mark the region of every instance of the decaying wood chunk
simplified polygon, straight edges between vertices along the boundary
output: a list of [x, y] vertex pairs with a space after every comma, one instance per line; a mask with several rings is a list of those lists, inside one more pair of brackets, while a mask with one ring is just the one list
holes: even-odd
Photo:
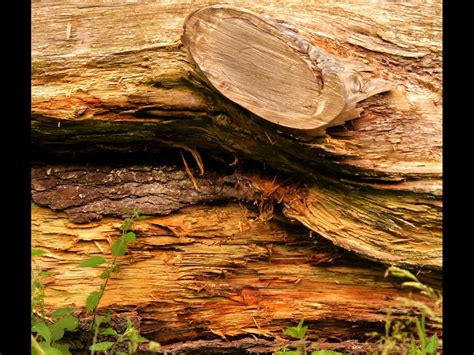
[[[32, 139], [36, 152], [46, 154], [56, 151], [71, 155], [84, 151], [155, 152], [164, 147], [184, 145], [214, 151], [224, 151], [263, 162], [277, 169], [311, 175], [314, 171], [359, 180], [409, 182], [411, 191], [441, 191], [442, 162], [441, 77], [441, 6], [439, 1], [429, 6], [398, 4], [316, 4], [303, 1], [287, 9], [283, 3], [240, 2], [241, 6], [265, 15], [283, 26], [288, 23], [313, 45], [326, 51], [346, 66], [359, 71], [366, 81], [374, 77], [388, 81], [395, 87], [387, 94], [376, 95], [360, 102], [361, 118], [342, 128], [332, 128], [325, 137], [315, 137], [306, 143], [262, 124], [247, 111], [239, 108], [205, 85], [186, 58], [186, 52], [179, 40], [186, 16], [208, 2], [201, 1], [192, 6], [159, 3], [125, 4], [111, 7], [34, 3], [32, 11]], [[65, 40], [64, 34], [68, 23], [72, 24], [70, 40]]]
[[209, 169], [201, 177], [197, 171], [188, 175], [186, 170], [175, 167], [141, 166], [114, 167], [108, 166], [45, 165], [32, 169], [32, 200], [39, 205], [66, 211], [71, 221], [82, 223], [108, 216], [124, 217], [124, 207], [139, 208], [143, 213], [153, 215], [168, 214], [182, 207], [202, 203], [234, 200], [250, 204], [265, 205], [272, 210], [274, 205], [281, 205], [286, 216], [298, 221], [340, 247], [384, 264], [415, 268], [441, 269], [442, 262], [441, 215], [442, 211], [440, 202], [433, 196], [428, 194], [416, 196], [410, 191], [396, 190], [390, 191], [384, 186], [360, 186], [356, 184], [341, 184], [336, 180], [321, 176], [318, 183], [306, 187], [291, 177], [284, 179], [253, 173], [236, 172], [223, 175]]
[[[405, 297], [408, 293], [391, 280], [383, 278], [384, 268], [353, 257], [319, 238], [309, 238], [307, 229], [272, 220], [268, 221], [252, 210], [234, 204], [218, 206], [189, 206], [168, 216], [154, 217], [135, 222], [133, 229], [137, 236], [137, 241], [125, 256], [120, 258], [120, 274], [111, 278], [100, 305], [101, 309], [111, 309], [114, 313], [133, 312], [141, 321], [140, 328], [143, 335], [166, 345], [196, 339], [228, 339], [253, 335], [271, 342], [267, 344], [255, 340], [249, 345], [265, 347], [270, 352], [272, 346], [284, 344], [282, 331], [303, 318], [309, 326], [308, 340], [324, 343], [329, 338], [341, 341], [358, 338], [363, 342], [365, 332], [382, 327], [385, 313], [390, 307], [395, 315], [404, 308], [397, 297]], [[49, 253], [35, 258], [37, 267], [52, 274], [45, 278], [46, 292], [46, 306], [50, 309], [64, 306], [84, 307], [87, 296], [99, 287], [101, 268], [76, 268], [88, 256], [100, 255], [109, 260], [111, 243], [120, 235], [119, 227], [123, 220], [106, 217], [99, 222], [78, 225], [70, 222], [64, 213], [42, 208], [32, 209], [32, 247], [46, 249]], [[341, 345], [346, 350], [361, 344], [348, 342]], [[414, 298], [429, 302], [423, 297]]]
[[188, 16], [185, 22], [182, 40], [192, 62], [196, 64], [199, 71], [215, 88], [233, 101], [261, 117], [278, 125], [280, 129], [287, 128], [300, 133], [323, 134], [325, 128], [359, 117], [360, 110], [356, 109], [356, 103], [368, 97], [389, 90], [391, 86], [388, 81], [374, 80], [364, 83], [361, 74], [356, 70], [348, 69], [327, 52], [313, 44], [298, 34], [296, 29], [269, 22], [252, 12], [226, 5], [214, 5], [197, 10]]

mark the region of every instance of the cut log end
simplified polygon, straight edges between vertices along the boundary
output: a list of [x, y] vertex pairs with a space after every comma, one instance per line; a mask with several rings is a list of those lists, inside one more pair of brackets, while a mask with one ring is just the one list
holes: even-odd
[[184, 31], [184, 41], [193, 60], [213, 86], [228, 98], [269, 121], [287, 127], [308, 127], [307, 119], [317, 108], [321, 89], [318, 76], [296, 51], [286, 44], [277, 29], [253, 14], [232, 8], [219, 6], [217, 7], [207, 7], [196, 12], [186, 20]]
[[265, 120], [286, 129], [318, 135], [324, 132], [324, 128], [358, 117], [358, 111], [354, 110], [354, 104], [376, 93], [386, 91], [391, 88], [385, 84], [377, 85], [378, 89], [368, 94], [363, 89], [364, 85], [357, 73], [344, 67], [328, 53], [316, 47], [293, 31], [272, 23], [249, 11], [222, 5], [214, 5], [200, 9], [189, 15], [185, 21], [182, 40], [187, 49], [189, 58], [212, 86], [223, 95]]

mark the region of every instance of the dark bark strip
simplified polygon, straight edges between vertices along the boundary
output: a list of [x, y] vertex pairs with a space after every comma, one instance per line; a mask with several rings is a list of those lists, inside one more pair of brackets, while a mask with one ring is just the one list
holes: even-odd
[[[183, 169], [172, 167], [129, 166], [125, 168], [99, 167], [87, 168], [83, 166], [60, 166], [56, 165], [32, 168], [32, 199], [36, 204], [49, 207], [54, 210], [65, 210], [70, 220], [76, 223], [85, 223], [107, 216], [123, 217], [128, 215], [134, 208], [138, 208], [141, 213], [147, 215], [161, 215], [168, 214], [183, 207], [200, 203], [237, 200], [254, 201], [259, 198], [260, 192], [252, 186], [250, 180], [241, 176], [231, 175], [218, 175], [212, 172], [200, 177], [198, 172], [194, 173], [192, 177]], [[198, 188], [194, 186], [193, 178]], [[127, 207], [128, 211], [123, 210]]]

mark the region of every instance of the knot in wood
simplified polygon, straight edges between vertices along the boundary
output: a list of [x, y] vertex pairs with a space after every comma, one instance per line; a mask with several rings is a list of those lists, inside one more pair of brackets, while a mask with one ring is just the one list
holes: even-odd
[[287, 130], [312, 134], [321, 134], [326, 127], [357, 117], [360, 111], [355, 110], [355, 103], [375, 93], [388, 90], [386, 83], [379, 85], [367, 95], [353, 95], [361, 92], [364, 85], [360, 76], [352, 70], [346, 68], [327, 52], [315, 46], [293, 29], [276, 21], [266, 20], [261, 16], [246, 10], [224, 5], [212, 5], [200, 9], [190, 14], [185, 21], [182, 39], [190, 60], [211, 86], [227, 98], [267, 121]]

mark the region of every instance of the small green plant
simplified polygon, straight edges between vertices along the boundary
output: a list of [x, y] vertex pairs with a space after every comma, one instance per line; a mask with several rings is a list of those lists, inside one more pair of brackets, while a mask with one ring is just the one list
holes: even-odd
[[300, 340], [299, 344], [295, 350], [290, 350], [285, 347], [279, 351], [275, 352], [275, 354], [280, 355], [306, 355], [307, 351], [305, 345], [306, 340], [305, 337], [308, 326], [303, 326], [304, 320], [302, 319], [297, 326], [287, 328], [283, 333]]
[[[127, 253], [129, 244], [137, 242], [135, 233], [130, 231], [135, 221], [149, 217], [140, 215], [136, 208], [130, 217], [126, 218], [120, 227], [121, 235], [113, 244], [111, 248], [112, 259], [108, 264], [103, 256], [93, 256], [83, 261], [78, 267], [96, 267], [107, 264], [104, 270], [99, 277], [104, 280], [97, 291], [93, 291], [87, 298], [85, 310], [93, 315], [90, 329], [92, 333], [92, 344], [89, 348], [91, 355], [100, 352], [107, 354], [133, 354], [138, 350], [139, 344], [147, 343], [147, 351], [158, 352], [160, 344], [148, 340], [140, 335], [138, 330], [134, 327], [130, 319], [127, 319], [127, 327], [121, 334], [111, 327], [101, 330], [101, 326], [110, 322], [112, 314], [99, 315], [97, 310], [111, 276], [113, 273], [118, 274], [120, 269], [119, 258]], [[48, 253], [41, 249], [32, 249], [31, 294], [31, 329], [32, 355], [70, 355], [70, 345], [61, 341], [65, 332], [75, 330], [79, 324], [79, 319], [71, 313], [77, 310], [70, 308], [61, 308], [56, 310], [48, 317], [45, 312], [44, 302], [45, 292], [41, 278], [49, 274], [39, 269], [35, 266], [33, 257]], [[98, 342], [99, 335], [113, 337], [115, 341], [106, 341]], [[117, 347], [127, 346], [127, 352], [118, 351]], [[32, 202], [32, 209], [37, 208]], [[128, 207], [124, 211], [128, 214]]]
[[[105, 291], [107, 285], [110, 279], [111, 274], [114, 273], [119, 274], [120, 268], [118, 261], [118, 258], [124, 256], [127, 252], [129, 243], [134, 244], [136, 241], [136, 234], [130, 231], [136, 219], [139, 219], [139, 213], [135, 209], [131, 217], [126, 218], [120, 227], [121, 235], [113, 244], [111, 248], [112, 259], [99, 276], [99, 278], [104, 280], [97, 291], [90, 293], [86, 301], [86, 308], [87, 312], [92, 312], [94, 315], [92, 325], [95, 324], [96, 311]], [[95, 267], [108, 263], [103, 256], [93, 256], [83, 261], [78, 267]]]
[[[439, 340], [436, 334], [428, 338], [426, 328], [426, 319], [429, 318], [431, 322], [431, 327], [441, 329], [442, 327], [442, 319], [436, 315], [435, 311], [425, 303], [413, 300], [410, 298], [399, 298], [405, 307], [418, 310], [420, 317], [409, 316], [405, 316], [395, 320], [392, 317], [390, 311], [387, 315], [385, 323], [385, 334], [380, 334], [376, 332], [366, 334], [373, 338], [378, 338], [378, 342], [382, 348], [382, 355], [403, 351], [410, 355], [427, 355], [436, 354], [439, 344]], [[417, 290], [422, 294], [431, 298], [439, 305], [442, 301], [442, 295], [430, 287], [420, 282], [417, 277], [408, 271], [397, 267], [389, 267], [385, 273], [385, 277], [391, 276], [411, 280], [401, 283], [402, 287], [408, 287]]]
[[90, 347], [90, 350], [99, 351], [106, 351], [110, 349], [110, 353], [114, 355], [116, 347], [126, 341], [128, 342], [128, 352], [116, 352], [117, 355], [124, 354], [132, 354], [136, 352], [140, 343], [148, 343], [148, 351], [158, 351], [160, 347], [160, 344], [149, 340], [141, 336], [138, 331], [133, 325], [130, 319], [127, 319], [127, 327], [124, 332], [120, 334], [112, 328], [107, 328], [102, 331], [102, 334], [111, 336], [115, 338], [115, 342], [108, 341], [106, 342], [96, 343]]
[[36, 271], [34, 260], [34, 256], [46, 254], [47, 252], [41, 249], [32, 249], [31, 253], [32, 257], [31, 286], [31, 341], [32, 345], [31, 352], [34, 355], [67, 355], [71, 354], [69, 350], [70, 345], [61, 341], [64, 335], [65, 330], [72, 331], [76, 329], [79, 323], [78, 318], [71, 314], [76, 310], [71, 308], [62, 308], [55, 310], [49, 318], [45, 313], [44, 302], [45, 295], [43, 283], [41, 278], [48, 275], [48, 273], [40, 270]]
[[[306, 347], [306, 332], [309, 326], [303, 326], [304, 320], [303, 318], [296, 326], [287, 328], [283, 333], [292, 337], [292, 338], [299, 339], [299, 343], [293, 351], [285, 347], [275, 350], [275, 355], [307, 355], [308, 351]], [[341, 355], [343, 354], [335, 351], [327, 350], [318, 350], [310, 352], [310, 355]]]
[[[110, 278], [113, 273], [118, 274], [120, 270], [119, 258], [123, 256], [127, 253], [129, 244], [134, 244], [136, 241], [136, 234], [131, 230], [135, 221], [147, 218], [147, 216], [141, 216], [137, 208], [135, 209], [130, 217], [126, 218], [120, 227], [121, 235], [113, 244], [111, 248], [112, 259], [108, 264], [104, 257], [100, 256], [93, 256], [83, 261], [78, 267], [97, 267], [104, 264], [107, 264], [104, 270], [99, 276], [103, 281], [98, 290], [91, 292], [87, 298], [86, 303], [86, 311], [93, 314], [91, 329], [94, 334], [92, 344], [89, 348], [91, 355], [93, 355], [97, 352], [104, 352], [113, 354], [117, 345], [124, 342], [128, 342], [128, 349], [130, 354], [137, 351], [139, 343], [148, 343], [149, 351], [156, 351], [159, 347], [159, 343], [151, 342], [139, 335], [138, 330], [133, 327], [131, 321], [127, 320], [127, 328], [121, 335], [111, 328], [106, 328], [101, 334], [115, 337], [115, 342], [109, 341], [97, 342], [98, 336], [100, 332], [100, 325], [106, 324], [110, 321], [110, 317], [104, 316], [99, 316], [97, 313], [98, 307], [103, 296]], [[125, 206], [125, 212], [128, 213], [128, 208]]]

